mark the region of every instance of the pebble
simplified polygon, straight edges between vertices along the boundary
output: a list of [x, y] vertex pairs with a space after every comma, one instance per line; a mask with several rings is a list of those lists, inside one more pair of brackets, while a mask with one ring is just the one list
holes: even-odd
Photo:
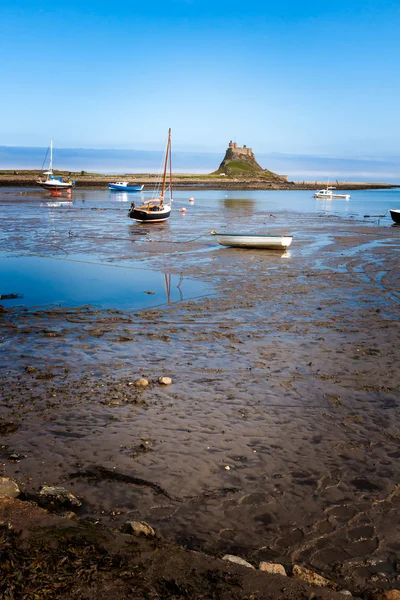
[[172, 383], [172, 379], [169, 377], [165, 376], [161, 376], [158, 378], [158, 382], [161, 384], [166, 385], [170, 385]]
[[255, 569], [255, 567], [248, 562], [238, 556], [227, 554], [222, 557], [222, 561], [223, 560], [235, 563], [248, 568]]
[[230, 470], [230, 466], [228, 465], [223, 468], [228, 471]]
[[31, 366], [27, 366], [26, 365], [25, 370], [28, 373], [32, 373], [36, 371], [35, 367]]
[[17, 498], [20, 493], [19, 487], [15, 482], [8, 478], [0, 477], [0, 496], [11, 498]]
[[285, 576], [287, 575], [284, 566], [278, 563], [262, 562], [261, 562], [259, 566], [259, 570], [272, 574], [276, 574]]
[[318, 574], [304, 567], [298, 565], [294, 565], [292, 574], [294, 578], [304, 581], [312, 585], [323, 587], [332, 586], [332, 582]]
[[135, 382], [135, 386], [139, 388], [146, 388], [149, 384], [148, 380], [144, 378], [140, 378]]
[[128, 531], [136, 535], [144, 535], [150, 537], [155, 535], [155, 531], [150, 525], [145, 522], [133, 521], [127, 521], [125, 525]]

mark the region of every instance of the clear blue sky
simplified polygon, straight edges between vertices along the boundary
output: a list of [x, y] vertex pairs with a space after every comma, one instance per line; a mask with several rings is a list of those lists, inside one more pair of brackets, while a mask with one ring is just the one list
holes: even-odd
[[0, 145], [47, 146], [50, 138], [60, 147], [161, 149], [168, 127], [172, 126], [175, 149], [220, 152], [231, 138], [251, 146], [258, 152], [275, 152], [338, 156], [362, 156], [385, 157], [398, 153], [400, 134], [399, 108], [400, 104], [400, 3], [392, 0], [281, 1], [231, 0], [150, 0], [140, 3], [130, 0], [2, 0], [0, 7]]

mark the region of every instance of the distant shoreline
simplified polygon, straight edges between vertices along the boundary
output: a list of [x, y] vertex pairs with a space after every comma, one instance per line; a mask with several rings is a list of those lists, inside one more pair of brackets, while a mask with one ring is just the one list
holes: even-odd
[[[262, 178], [237, 178], [206, 175], [175, 174], [174, 179], [174, 189], [202, 189], [251, 190], [314, 190], [325, 187], [328, 182], [316, 181], [292, 182], [279, 182]], [[109, 175], [86, 173], [71, 173], [64, 171], [59, 171], [55, 174], [66, 177], [70, 177], [75, 180], [77, 188], [95, 189], [106, 188], [110, 182], [121, 180], [127, 180], [137, 184], [145, 184], [145, 189], [152, 186], [159, 177], [158, 175], [146, 173], [140, 174]], [[0, 172], [0, 187], [31, 187], [36, 186], [36, 182], [40, 175], [40, 171], [19, 171], [16, 175], [14, 170]], [[400, 184], [391, 184], [380, 182], [355, 182], [331, 181], [329, 184], [340, 190], [392, 189], [400, 187]]]

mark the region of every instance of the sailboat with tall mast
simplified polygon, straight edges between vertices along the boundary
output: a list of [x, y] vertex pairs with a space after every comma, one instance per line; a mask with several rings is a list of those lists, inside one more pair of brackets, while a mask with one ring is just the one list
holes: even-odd
[[[171, 214], [172, 194], [172, 169], [171, 146], [171, 129], [169, 129], [164, 162], [164, 167], [163, 171], [161, 189], [158, 197], [144, 201], [141, 205], [136, 207], [134, 202], [132, 202], [128, 215], [130, 218], [134, 219], [138, 222], [144, 222], [148, 223], [161, 222], [167, 220]], [[169, 198], [167, 202], [165, 197], [167, 185], [167, 171], [169, 171]]]
[[36, 183], [43, 188], [52, 192], [60, 192], [64, 190], [71, 190], [75, 183], [74, 181], [70, 180], [67, 182], [64, 181], [62, 177], [55, 176], [53, 173], [53, 140], [50, 141], [50, 160], [49, 169], [42, 174], [47, 176], [47, 179], [43, 180], [41, 176]]

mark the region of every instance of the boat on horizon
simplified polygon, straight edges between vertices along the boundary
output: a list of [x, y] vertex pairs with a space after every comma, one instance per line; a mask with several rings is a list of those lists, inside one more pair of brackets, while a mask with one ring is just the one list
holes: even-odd
[[108, 183], [110, 184], [108, 186], [110, 190], [120, 191], [131, 192], [139, 192], [143, 190], [144, 186], [145, 185], [129, 185], [129, 181], [118, 181], [120, 182], [112, 183]]
[[319, 190], [314, 194], [314, 198], [321, 198], [328, 199], [339, 198], [347, 200], [351, 199], [349, 194], [336, 194], [331, 191], [336, 189], [335, 187], [329, 186], [327, 184], [327, 187], [323, 189]]
[[[54, 194], [59, 194], [63, 191], [70, 191], [75, 184], [75, 181], [69, 180], [66, 183], [61, 176], [55, 176], [53, 173], [53, 140], [50, 140], [50, 156], [49, 169], [41, 174], [46, 175], [47, 179], [43, 180], [41, 176], [36, 183], [44, 189], [48, 190]], [[46, 161], [47, 152], [45, 159]]]
[[390, 214], [392, 219], [396, 224], [400, 224], [400, 209], [389, 209]]
[[289, 247], [292, 242], [293, 237], [291, 236], [276, 234], [260, 234], [238, 233], [220, 233], [212, 230], [211, 234], [216, 236], [217, 241], [220, 245], [234, 247], [259, 249], [284, 250]]
[[[138, 222], [143, 222], [150, 223], [166, 221], [169, 217], [171, 213], [172, 195], [172, 173], [171, 150], [171, 129], [169, 129], [165, 153], [164, 166], [162, 177], [161, 190], [158, 197], [147, 200], [140, 205], [136, 207], [133, 201], [129, 211], [128, 216]], [[165, 201], [167, 174], [167, 169], [169, 169], [169, 202]], [[159, 183], [155, 190], [159, 189], [160, 185]]]

